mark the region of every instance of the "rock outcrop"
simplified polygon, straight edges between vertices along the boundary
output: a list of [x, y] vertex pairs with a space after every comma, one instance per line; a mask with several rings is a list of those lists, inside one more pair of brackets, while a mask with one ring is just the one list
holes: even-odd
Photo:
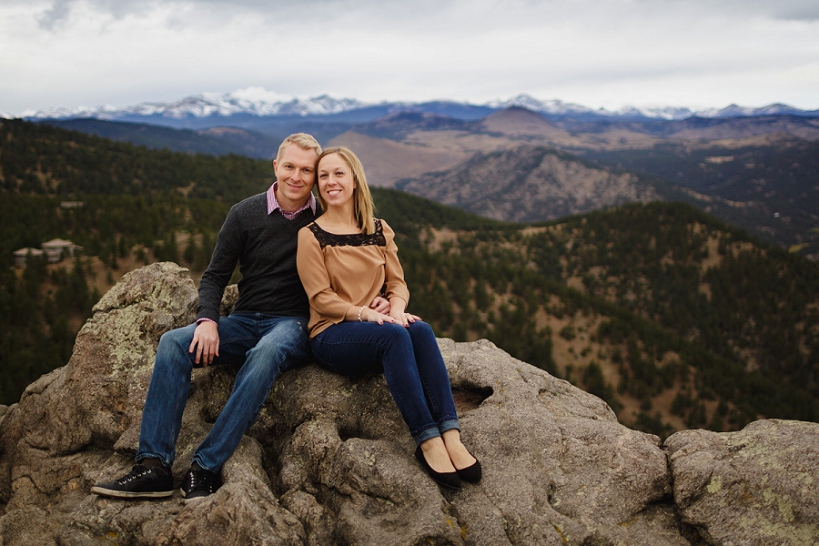
[[414, 178], [406, 178], [397, 182], [394, 186], [407, 192], [492, 219], [517, 222], [534, 222], [555, 219], [627, 203], [656, 201], [663, 198], [656, 189], [632, 173], [614, 173], [601, 168], [595, 168], [574, 157], [538, 145], [523, 145], [515, 148], [476, 153], [461, 163], [447, 170], [426, 173]]
[[[157, 501], [108, 500], [88, 493], [92, 484], [128, 471], [137, 445], [142, 407], [160, 334], [192, 321], [197, 293], [184, 268], [161, 262], [130, 273], [104, 296], [79, 334], [70, 363], [32, 383], [17, 404], [0, 413], [0, 546], [22, 545], [297, 544], [487, 544], [685, 545], [692, 544], [808, 544], [819, 542], [819, 424], [761, 420], [736, 433], [686, 431], [674, 435], [661, 446], [658, 438], [621, 426], [605, 402], [510, 356], [488, 342], [462, 343], [440, 340], [461, 417], [464, 441], [483, 463], [484, 481], [455, 492], [442, 490], [425, 475], [412, 456], [414, 445], [380, 375], [352, 381], [311, 365], [282, 374], [258, 418], [222, 471], [225, 485], [213, 496], [187, 504], [180, 495]], [[229, 395], [236, 369], [227, 366], [196, 370], [173, 470], [178, 481], [187, 468], [193, 449], [204, 436]]]
[[696, 528], [708, 544], [819, 544], [819, 538], [819, 425], [813, 423], [771, 420], [753, 422], [740, 432], [718, 433], [702, 430], [692, 430], [676, 433], [665, 442], [674, 483], [674, 497], [683, 521]]

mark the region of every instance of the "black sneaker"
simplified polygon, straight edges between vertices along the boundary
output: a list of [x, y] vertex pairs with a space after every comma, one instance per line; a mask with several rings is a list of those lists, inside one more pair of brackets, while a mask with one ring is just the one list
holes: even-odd
[[186, 499], [191, 499], [205, 497], [215, 492], [222, 484], [219, 475], [210, 471], [203, 469], [196, 462], [188, 471], [183, 480], [181, 488], [183, 495]]
[[123, 498], [159, 498], [168, 497], [173, 494], [173, 477], [171, 471], [161, 466], [151, 467], [141, 464], [136, 464], [130, 473], [117, 480], [103, 483], [96, 484], [91, 488], [91, 492], [101, 496]]

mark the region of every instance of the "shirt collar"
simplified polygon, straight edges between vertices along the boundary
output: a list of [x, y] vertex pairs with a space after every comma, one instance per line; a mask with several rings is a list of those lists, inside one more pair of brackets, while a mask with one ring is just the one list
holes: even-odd
[[279, 210], [282, 215], [289, 219], [292, 219], [299, 214], [304, 211], [309, 207], [315, 215], [316, 210], [316, 198], [312, 192], [309, 194], [308, 199], [304, 206], [293, 212], [284, 211], [279, 204], [275, 193], [278, 186], [278, 181], [275, 181], [267, 191], [267, 207], [268, 215], [273, 213], [274, 211]]

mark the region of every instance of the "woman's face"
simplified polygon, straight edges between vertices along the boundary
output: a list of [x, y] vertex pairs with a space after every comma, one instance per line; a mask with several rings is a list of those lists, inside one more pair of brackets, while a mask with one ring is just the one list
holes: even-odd
[[337, 154], [330, 154], [323, 157], [319, 162], [317, 171], [318, 179], [319, 191], [328, 206], [342, 206], [353, 197], [355, 186], [351, 169], [344, 158]]

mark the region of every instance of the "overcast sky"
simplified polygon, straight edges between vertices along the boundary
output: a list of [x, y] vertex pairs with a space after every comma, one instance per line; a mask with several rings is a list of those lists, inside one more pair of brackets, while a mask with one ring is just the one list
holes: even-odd
[[301, 0], [293, 2], [257, 0], [4, 0], [0, 1], [0, 112], [16, 115], [41, 108], [109, 105], [126, 106], [141, 102], [174, 100], [204, 92], [224, 93], [257, 86], [282, 96], [306, 98], [323, 94], [366, 101], [448, 99], [481, 103], [525, 93], [541, 100], [558, 99], [591, 107], [654, 106], [722, 107], [732, 103], [756, 107], [779, 101], [805, 109], [819, 109], [819, 0]]

